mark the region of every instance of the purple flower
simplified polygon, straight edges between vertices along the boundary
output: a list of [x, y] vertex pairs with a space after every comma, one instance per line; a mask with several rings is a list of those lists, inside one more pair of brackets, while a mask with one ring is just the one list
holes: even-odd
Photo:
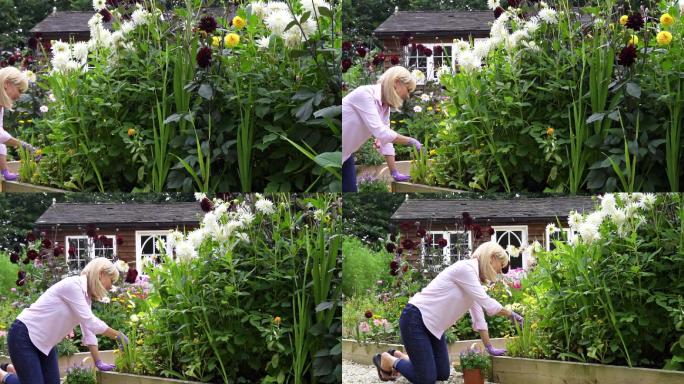
[[205, 16], [201, 18], [197, 28], [209, 34], [213, 33], [217, 28], [217, 23], [214, 17], [212, 16]]

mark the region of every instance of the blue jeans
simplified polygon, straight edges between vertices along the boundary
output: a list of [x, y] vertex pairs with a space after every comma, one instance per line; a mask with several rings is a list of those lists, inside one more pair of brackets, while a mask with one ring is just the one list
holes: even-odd
[[355, 164], [354, 155], [352, 154], [347, 160], [343, 162], [342, 169], [342, 192], [358, 192], [356, 176]]
[[7, 344], [11, 360], [16, 370], [19, 381], [23, 383], [40, 384], [60, 384], [60, 379], [57, 355], [57, 348], [53, 347], [47, 356], [42, 353], [38, 348], [36, 348], [30, 339], [28, 330], [25, 324], [19, 320], [15, 320], [8, 331], [7, 340]]
[[410, 360], [399, 360], [395, 367], [406, 379], [415, 384], [433, 384], [438, 380], [448, 380], [450, 372], [449, 358], [445, 335], [438, 339], [425, 327], [420, 310], [412, 304], [407, 304], [400, 317], [399, 324], [402, 341]]

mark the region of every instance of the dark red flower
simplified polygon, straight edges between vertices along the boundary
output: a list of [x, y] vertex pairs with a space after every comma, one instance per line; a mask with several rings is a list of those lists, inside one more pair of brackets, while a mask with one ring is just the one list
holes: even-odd
[[471, 229], [472, 229], [475, 235], [476, 239], [478, 239], [482, 238], [482, 234], [483, 235], [481, 226], [478, 224], [473, 224]]
[[465, 228], [465, 229], [469, 229], [472, 225], [473, 224], [473, 220], [471, 216], [470, 216], [468, 212], [464, 212], [462, 216], [463, 218], [463, 224]]
[[364, 315], [366, 318], [370, 319], [374, 316], [373, 315], [372, 311], [368, 310], [367, 310]]
[[198, 29], [203, 31], [209, 34], [213, 33], [217, 28], [217, 23], [214, 17], [212, 16], [205, 16], [201, 18], [197, 27]]
[[405, 265], [402, 269], [402, 270], [404, 273], [408, 271], [408, 265]]
[[201, 200], [200, 204], [201, 208], [204, 212], [209, 212], [213, 210], [214, 208], [214, 206], [212, 202], [209, 198], [205, 197]]
[[500, 6], [498, 6], [494, 11], [495, 18], [497, 19], [506, 11]]
[[440, 248], [442, 248], [446, 247], [448, 243], [446, 239], [447, 238], [440, 238], [437, 243]]
[[25, 284], [25, 280], [23, 279], [19, 279], [16, 281], [16, 285], [19, 286], [23, 286]]
[[13, 65], [15, 64], [17, 59], [16, 58], [15, 56], [10, 56], [7, 60], [9, 64], [9, 65]]
[[384, 53], [380, 52], [374, 56], [372, 63], [376, 66], [381, 64], [384, 63], [386, 57], [385, 57]]
[[490, 226], [489, 226], [487, 230], [488, 234], [491, 236], [493, 236], [495, 232], [494, 228]]
[[387, 252], [391, 253], [395, 251], [396, 247], [396, 245], [392, 243], [386, 243], [385, 249], [386, 247]]
[[86, 228], [86, 232], [87, 236], [94, 239], [98, 237], [96, 228], [93, 226], [89, 226]]
[[55, 256], [59, 256], [63, 254], [64, 253], [64, 249], [62, 246], [56, 245], [53, 250], [53, 255]]
[[391, 268], [390, 273], [393, 276], [397, 276], [398, 274], [398, 270], [396, 269], [392, 269]]
[[124, 244], [124, 240], [122, 236], [120, 235], [116, 235], [116, 242], [117, 246], [122, 246]]
[[48, 239], [43, 239], [42, 243], [41, 244], [43, 248], [47, 249], [51, 249], [52, 247], [52, 242]]
[[516, 8], [520, 5], [521, 1], [522, 0], [508, 0], [508, 3], [510, 7]]
[[408, 239], [404, 239], [401, 244], [404, 249], [411, 250], [414, 248], [415, 244], [412, 240]]
[[365, 47], [361, 46], [356, 48], [357, 55], [362, 58], [363, 58], [366, 56], [367, 52]]
[[24, 279], [26, 276], [26, 272], [22, 270], [19, 270], [17, 274], [19, 280], [20, 279]]
[[398, 249], [397, 247], [396, 253], [397, 255], [401, 255], [403, 252], [403, 248], [399, 247]]
[[395, 234], [391, 234], [390, 237], [390, 241], [395, 242], [396, 240], [396, 236]]
[[425, 239], [425, 241], [428, 245], [432, 245], [432, 243], [433, 239], [431, 235], [427, 235]]
[[410, 39], [410, 34], [409, 34], [406, 32], [405, 32], [400, 39], [400, 45], [403, 47], [409, 45]]
[[99, 13], [102, 17], [102, 21], [106, 23], [109, 23], [112, 19], [112, 14], [105, 8], [103, 8], [103, 9], [99, 11]]
[[637, 55], [637, 50], [634, 45], [630, 44], [623, 48], [619, 54], [618, 59], [618, 65], [628, 66], [632, 65], [636, 61]]
[[411, 229], [411, 223], [410, 223], [406, 221], [400, 224], [400, 229], [405, 232]]
[[442, 46], [440, 45], [436, 45], [438, 46], [434, 46], [434, 55], [439, 56], [441, 56], [443, 54], [444, 50]]
[[344, 41], [342, 44], [342, 50], [346, 52], [352, 51], [353, 45], [352, 43], [348, 41]]
[[427, 231], [423, 228], [419, 228], [417, 232], [418, 237], [424, 237], [427, 233]]
[[107, 5], [114, 7], [118, 7], [119, 3], [119, 1], [117, 0], [107, 0]]
[[423, 55], [427, 57], [433, 56], [432, 55], [433, 53], [431, 49], [427, 48], [426, 47], [423, 51]]
[[26, 257], [23, 261], [23, 263], [27, 265], [28, 264], [31, 262], [31, 259], [27, 258]]
[[37, 49], [38, 45], [38, 39], [34, 36], [33, 36], [29, 38], [27, 44], [30, 49], [35, 50]]
[[342, 70], [343, 72], [347, 72], [349, 68], [353, 65], [353, 63], [351, 59], [346, 58], [341, 60]]
[[203, 68], [207, 68], [211, 63], [212, 59], [212, 52], [211, 48], [207, 47], [203, 47], [199, 49], [199, 50], [196, 57], [196, 61], [199, 67]]
[[398, 269], [399, 265], [399, 263], [395, 260], [393, 260], [392, 262], [391, 260], [390, 267], [393, 271], [394, 270]]
[[644, 20], [642, 16], [639, 12], [635, 12], [628, 16], [628, 18], [626, 24], [627, 27], [636, 31], [640, 30], [644, 25]]
[[97, 240], [101, 242], [104, 245], [106, 245], [108, 241], [108, 237], [105, 235], [100, 235]]
[[39, 252], [35, 250], [32, 249], [27, 252], [27, 257], [25, 261], [26, 264], [26, 260], [34, 260], [39, 257]]
[[411, 51], [415, 52], [416, 51], [418, 50], [418, 47], [416, 43], [411, 43]]
[[393, 65], [398, 65], [400, 62], [400, 60], [398, 56], [393, 54], [393, 55], [390, 56], [390, 63]]
[[47, 39], [42, 41], [43, 49], [48, 52], [50, 52], [52, 47], [49, 39]]
[[10, 254], [10, 261], [15, 264], [17, 264], [20, 259], [20, 255], [18, 253], [14, 252]]
[[129, 268], [129, 269], [126, 276], [125, 281], [126, 282], [130, 284], [134, 284], [137, 278], [138, 274], [137, 270], [134, 268]]

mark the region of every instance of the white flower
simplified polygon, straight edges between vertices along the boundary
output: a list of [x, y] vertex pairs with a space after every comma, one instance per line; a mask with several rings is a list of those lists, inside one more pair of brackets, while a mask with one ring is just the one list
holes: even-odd
[[538, 15], [543, 21], [549, 24], [556, 24], [557, 22], [557, 15], [555, 10], [550, 8], [543, 8], [539, 11]]
[[240, 222], [245, 226], [247, 226], [252, 223], [255, 217], [254, 214], [247, 210], [245, 210], [240, 214], [239, 218], [239, 222]]
[[588, 221], [581, 224], [578, 229], [579, 234], [583, 241], [588, 244], [592, 243], [596, 240], [600, 239], [600, 234], [597, 226], [593, 225], [594, 224]]
[[414, 78], [417, 82], [421, 82], [425, 80], [425, 76], [423, 72], [417, 69], [416, 69], [411, 72], [411, 73]]
[[552, 234], [553, 233], [558, 232], [559, 230], [554, 223], [548, 223], [546, 227], [546, 231]]
[[236, 233], [236, 237], [241, 241], [246, 242], [244, 243], [249, 243], [249, 238], [248, 234], [241, 232], [240, 233]]
[[269, 1], [266, 6], [266, 11], [268, 15], [270, 15], [276, 12], [285, 11], [289, 14], [289, 9], [288, 5], [284, 2], [280, 1]]
[[129, 269], [129, 265], [123, 260], [120, 259], [116, 261], [115, 266], [119, 272], [121, 274], [125, 274], [127, 273]]
[[622, 225], [626, 222], [627, 217], [624, 209], [616, 209], [611, 215], [611, 217], [613, 221], [618, 227]]
[[105, 304], [109, 304], [110, 302], [111, 301], [109, 296], [104, 296], [98, 301]]
[[257, 45], [259, 49], [264, 49], [264, 50], [269, 48], [270, 40], [270, 36], [266, 36], [266, 37], [259, 38], [257, 41]]
[[180, 261], [185, 261], [197, 258], [197, 253], [193, 244], [189, 241], [183, 241], [177, 245], [176, 250], [176, 255]]
[[139, 322], [139, 318], [136, 314], [132, 314], [130, 317], [130, 321], [134, 323], [135, 323]]
[[88, 56], [88, 44], [85, 42], [80, 41], [82, 42], [77, 42], [73, 44], [72, 49], [72, 56], [75, 60], [80, 62], [84, 62], [87, 60]]
[[504, 41], [506, 42], [506, 46], [508, 49], [512, 49], [516, 47], [521, 40], [528, 37], [527, 32], [524, 30], [519, 30], [517, 31], [516, 31], [512, 34], [508, 36], [508, 38]]
[[530, 34], [532, 34], [539, 29], [539, 18], [536, 16], [533, 17], [525, 23], [524, 29]]
[[260, 1], [254, 1], [256, 2], [252, 2], [249, 6], [251, 10], [251, 13], [262, 19], [267, 15], [267, 11], [265, 2]]
[[429, 102], [430, 100], [430, 96], [427, 94], [423, 93], [420, 97], [421, 101], [425, 102]]
[[326, 211], [319, 209], [318, 209], [314, 212], [314, 216], [315, 220], [319, 221], [319, 222], [324, 220], [327, 216], [327, 215]]
[[481, 59], [486, 58], [491, 48], [491, 40], [489, 39], [483, 39], [485, 40], [480, 40], [475, 42], [473, 49], [473, 53], [478, 57]]
[[447, 66], [443, 65], [437, 71], [437, 77], [439, 78], [442, 76], [451, 74], [451, 68]]
[[52, 46], [52, 51], [54, 56], [56, 56], [62, 54], [70, 54], [70, 49], [69, 44], [60, 40], [61, 41], [55, 41]]
[[568, 223], [570, 227], [573, 231], [575, 231], [583, 221], [583, 219], [582, 215], [575, 211], [571, 211], [569, 215], [568, 216]]
[[180, 232], [176, 230], [170, 230], [168, 235], [167, 238], [167, 245], [171, 248], [175, 248], [176, 244], [179, 244], [182, 240], [183, 242], [184, 235]]
[[209, 212], [205, 214], [205, 215], [202, 222], [203, 224], [204, 230], [208, 233], [213, 235], [217, 233], [219, 228], [219, 224], [216, 216], [213, 212]]
[[106, 6], [106, 0], [93, 0], [92, 5], [93, 3], [93, 8], [97, 11], [99, 11], [105, 8]]
[[201, 202], [205, 197], [206, 199], [206, 194], [201, 192], [197, 192], [193, 194], [195, 195], [194, 196], [196, 200], [196, 201]]
[[49, 109], [47, 106], [43, 105], [39, 108], [39, 109], [41, 113], [47, 113]]
[[541, 8], [548, 8], [548, 4], [546, 2], [542, 1], [539, 4]]
[[135, 25], [131, 22], [130, 21], [126, 21], [121, 24], [121, 28], [120, 29], [123, 34], [127, 34], [134, 30], [135, 29]]
[[422, 107], [420, 106], [415, 106], [413, 109], [414, 112], [417, 113], [421, 113], [422, 111]]
[[88, 24], [91, 30], [96, 27], [102, 25], [103, 17], [101, 14], [97, 13], [96, 13], [89, 19]]
[[187, 237], [188, 242], [193, 246], [191, 247], [197, 248], [201, 245], [204, 240], [206, 233], [201, 227], [200, 229], [196, 229], [190, 232]]
[[605, 214], [610, 215], [616, 210], [616, 204], [615, 195], [608, 193], [607, 193], [600, 197], [601, 201], [601, 208]]
[[48, 100], [51, 102], [56, 102], [56, 99], [53, 93], [51, 91], [48, 95]]
[[270, 200], [266, 199], [260, 199], [255, 203], [255, 207], [257, 211], [263, 213], [261, 214], [269, 215], [273, 214], [275, 211], [274, 205]]
[[535, 41], [523, 41], [522, 44], [525, 48], [531, 51], [538, 52], [536, 51], [540, 51], [540, 47], [537, 45]]
[[454, 39], [453, 41], [456, 51], [463, 51], [469, 49], [470, 49], [470, 43], [467, 41], [462, 40], [464, 39]]
[[589, 223], [595, 227], [599, 227], [603, 221], [605, 214], [603, 211], [597, 211], [593, 212], [587, 216], [585, 222]]
[[643, 197], [642, 202], [645, 208], [647, 208], [651, 207], [655, 204], [656, 200], [656, 195], [653, 193], [645, 193]]
[[491, 28], [490, 33], [490, 37], [500, 40], [505, 40], [509, 35], [507, 27], [505, 22], [501, 20], [502, 16], [494, 22]]
[[487, 5], [490, 10], [494, 10], [501, 5], [499, 0], [487, 0]]
[[279, 10], [269, 14], [265, 20], [265, 24], [271, 31], [274, 35], [282, 36], [285, 31], [285, 29], [288, 25], [293, 19], [291, 14], [290, 14], [289, 10]]
[[33, 71], [27, 70], [23, 72], [27, 79], [30, 83], [35, 83], [37, 79], [37, 78], [36, 74]]
[[481, 67], [481, 59], [475, 55], [472, 51], [465, 51], [457, 54], [457, 62], [462, 72], [466, 72], [479, 71]]
[[298, 27], [292, 27], [284, 33], [282, 37], [284, 41], [286, 46], [290, 48], [295, 48], [299, 46], [303, 41], [303, 37], [301, 31]]
[[509, 244], [506, 248], [506, 252], [512, 257], [518, 257], [520, 253], [520, 249], [514, 246]]
[[301, 0], [302, 4], [302, 7], [307, 11], [312, 12], [312, 16], [313, 18], [314, 9], [316, 14], [320, 13], [318, 9], [318, 8], [322, 7], [325, 8], [330, 9], [330, 5], [327, 1], [323, 0]]
[[144, 25], [147, 24], [150, 15], [148, 11], [144, 10], [146, 9], [137, 9], [132, 13], [131, 18], [132, 21], [134, 26]]
[[228, 204], [226, 204], [226, 202], [220, 200], [214, 199], [214, 213], [219, 219], [225, 213], [228, 211]]

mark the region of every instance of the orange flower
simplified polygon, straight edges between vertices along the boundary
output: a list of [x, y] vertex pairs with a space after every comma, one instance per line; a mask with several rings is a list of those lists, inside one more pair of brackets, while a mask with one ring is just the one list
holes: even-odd
[[131, 137], [135, 135], [136, 134], [136, 130], [132, 128], [129, 128], [127, 132], [128, 136]]
[[276, 325], [280, 325], [281, 321], [281, 317], [280, 316], [276, 316], [273, 321]]
[[555, 130], [553, 129], [555, 128], [549, 127], [548, 127], [546, 131], [546, 132], [548, 136], [552, 136], [553, 135]]

